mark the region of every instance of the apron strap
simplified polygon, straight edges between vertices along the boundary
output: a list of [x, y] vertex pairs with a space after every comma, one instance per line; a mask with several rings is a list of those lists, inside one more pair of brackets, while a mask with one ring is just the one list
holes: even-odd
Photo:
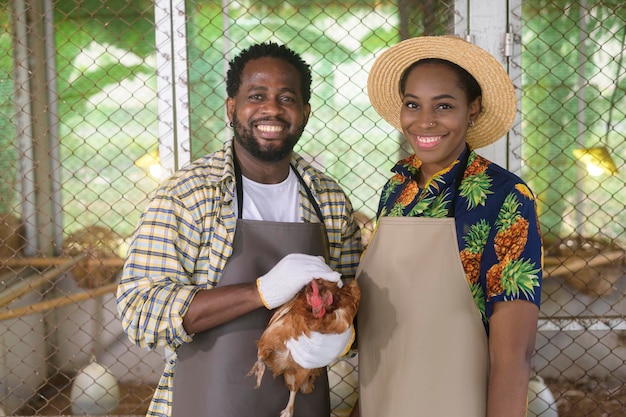
[[308, 198], [310, 202], [313, 206], [316, 213], [321, 223], [324, 223], [323, 216], [321, 210], [310, 189], [304, 181], [304, 180], [298, 171], [291, 165], [290, 165], [294, 172], [298, 178], [300, 183], [306, 191]]
[[[236, 188], [238, 208], [238, 219], [242, 219], [243, 211], [243, 197], [242, 176], [240, 167], [233, 147], [233, 160], [235, 173], [236, 183]], [[321, 223], [324, 223], [323, 216], [321, 210], [310, 189], [304, 181], [302, 177], [292, 164], [290, 164], [290, 168], [294, 171], [300, 183], [305, 190], [307, 195], [310, 202], [313, 206], [317, 216]]]
[[238, 219], [242, 219], [243, 213], [243, 188], [241, 184], [243, 184], [241, 171], [240, 166], [235, 152], [235, 148], [233, 145], [233, 162], [235, 174], [235, 181], [237, 198], [238, 210]]

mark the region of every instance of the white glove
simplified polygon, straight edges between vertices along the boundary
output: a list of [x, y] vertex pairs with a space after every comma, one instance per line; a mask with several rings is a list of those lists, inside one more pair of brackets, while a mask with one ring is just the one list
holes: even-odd
[[355, 334], [354, 327], [350, 326], [344, 333], [338, 334], [325, 334], [317, 332], [311, 332], [311, 336], [302, 335], [297, 339], [292, 338], [287, 341], [286, 345], [295, 361], [302, 367], [308, 369], [313, 369], [327, 366], [339, 357], [344, 356], [350, 349], [354, 340]]
[[316, 256], [296, 253], [287, 255], [274, 266], [269, 272], [257, 279], [257, 288], [263, 303], [268, 309], [273, 309], [283, 304], [292, 298], [313, 278], [320, 278], [330, 281], [338, 282], [341, 287], [341, 274], [332, 270], [325, 262], [323, 256]]

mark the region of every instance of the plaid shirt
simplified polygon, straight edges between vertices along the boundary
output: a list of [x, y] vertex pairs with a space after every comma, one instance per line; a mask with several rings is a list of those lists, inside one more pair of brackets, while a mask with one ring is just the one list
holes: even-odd
[[[162, 346], [172, 351], [193, 339], [183, 329], [182, 320], [194, 295], [201, 290], [215, 287], [233, 250], [233, 242], [237, 217], [235, 179], [233, 161], [232, 140], [228, 140], [219, 151], [201, 158], [175, 174], [157, 190], [143, 214], [133, 237], [117, 292], [117, 305], [123, 327], [131, 341], [141, 347], [152, 349]], [[361, 253], [360, 234], [350, 201], [336, 182], [314, 168], [295, 153], [291, 162], [310, 188], [322, 211], [330, 245], [330, 267], [349, 278], [355, 275]], [[147, 416], [169, 416], [171, 409], [173, 374], [177, 355], [172, 355], [157, 386]], [[303, 222], [320, 222], [304, 190], [300, 187]]]

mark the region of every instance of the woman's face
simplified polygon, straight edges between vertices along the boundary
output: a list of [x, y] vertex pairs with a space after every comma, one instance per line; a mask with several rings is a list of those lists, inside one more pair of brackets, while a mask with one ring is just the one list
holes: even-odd
[[428, 179], [437, 172], [449, 166], [461, 153], [465, 146], [467, 129], [471, 119], [475, 120], [480, 110], [480, 98], [475, 99], [472, 103], [468, 103], [467, 93], [460, 85], [459, 79], [454, 70], [444, 64], [434, 63], [427, 63], [415, 66], [407, 76], [400, 117], [401, 126], [405, 136], [416, 155], [422, 162], [422, 168]]

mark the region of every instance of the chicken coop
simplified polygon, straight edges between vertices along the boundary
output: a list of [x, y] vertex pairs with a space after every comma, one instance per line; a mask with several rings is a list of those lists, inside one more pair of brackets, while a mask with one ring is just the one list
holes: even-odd
[[[339, 182], [351, 199], [367, 240], [373, 230], [379, 195], [394, 163], [409, 153], [402, 137], [371, 108], [367, 94], [367, 75], [375, 58], [390, 45], [417, 35], [457, 35], [484, 48], [497, 58], [512, 78], [518, 98], [518, 115], [509, 135], [478, 153], [521, 176], [535, 194], [544, 244], [542, 303], [529, 392], [529, 417], [624, 416], [626, 408], [626, 289], [624, 259], [626, 244], [626, 7], [622, 0], [395, 0], [263, 0], [1, 0], [0, 4], [2, 77], [0, 87], [0, 415], [33, 416], [88, 415], [144, 416], [168, 355], [162, 348], [147, 351], [131, 344], [124, 333], [116, 309], [115, 292], [129, 241], [140, 215], [161, 180], [188, 163], [218, 148], [230, 134], [225, 112], [227, 61], [250, 44], [270, 40], [286, 44], [310, 63], [313, 75], [312, 116], [295, 150]], [[328, 366], [333, 417], [348, 415], [358, 395], [358, 353]]]

